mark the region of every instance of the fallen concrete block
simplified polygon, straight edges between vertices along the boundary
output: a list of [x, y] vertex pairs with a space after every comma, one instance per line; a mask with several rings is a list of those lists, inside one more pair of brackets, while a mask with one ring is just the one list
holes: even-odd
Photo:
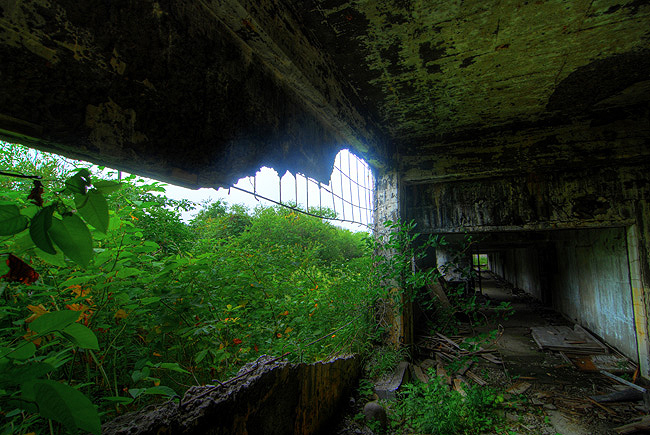
[[408, 374], [409, 363], [405, 361], [401, 361], [390, 377], [375, 384], [374, 391], [380, 399], [395, 399], [398, 390], [402, 383], [408, 381]]

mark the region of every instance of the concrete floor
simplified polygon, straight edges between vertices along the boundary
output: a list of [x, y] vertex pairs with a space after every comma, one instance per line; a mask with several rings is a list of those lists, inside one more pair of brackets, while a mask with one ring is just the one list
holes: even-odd
[[[553, 309], [544, 306], [529, 295], [514, 289], [508, 283], [488, 273], [484, 273], [482, 281], [483, 294], [490, 300], [488, 307], [497, 305], [501, 302], [509, 302], [513, 308], [513, 314], [507, 319], [486, 325], [477, 332], [485, 332], [499, 327], [502, 333], [495, 346], [501, 356], [507, 382], [514, 383], [524, 381], [532, 385], [525, 393], [532, 406], [523, 412], [539, 416], [537, 423], [539, 433], [570, 435], [589, 435], [614, 433], [613, 428], [626, 423], [635, 416], [644, 415], [640, 409], [635, 409], [640, 403], [607, 404], [602, 408], [590, 401], [588, 396], [611, 392], [616, 388], [610, 380], [599, 373], [583, 372], [568, 363], [559, 353], [540, 350], [530, 334], [531, 326], [556, 325], [574, 326]], [[522, 421], [522, 426], [526, 428], [526, 423]]]

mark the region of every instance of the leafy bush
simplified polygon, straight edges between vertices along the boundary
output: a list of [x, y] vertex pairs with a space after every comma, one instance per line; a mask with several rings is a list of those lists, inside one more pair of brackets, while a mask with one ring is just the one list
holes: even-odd
[[399, 433], [456, 434], [479, 434], [494, 430], [501, 426], [502, 418], [495, 412], [504, 401], [503, 395], [491, 388], [468, 385], [463, 385], [464, 395], [455, 390], [451, 390], [442, 379], [435, 376], [435, 371], [431, 370], [428, 374], [432, 377], [428, 383], [416, 382], [405, 386], [390, 415], [392, 427]]
[[[369, 283], [371, 262], [364, 236], [341, 230], [319, 219], [275, 207], [251, 211], [217, 202], [203, 208], [189, 226], [180, 219], [180, 212], [194, 206], [152, 194], [164, 192], [162, 184], [129, 177], [120, 184], [95, 177], [85, 168], [75, 169], [45, 155], [36, 158], [22, 147], [7, 145], [6, 152], [19, 159], [2, 156], [0, 170], [20, 170], [34, 175], [43, 170], [42, 187], [33, 199], [34, 181], [2, 177], [0, 203], [0, 299], [0, 433], [17, 433], [80, 429], [98, 434], [99, 416], [104, 419], [161, 398], [181, 396], [187, 387], [226, 378], [243, 364], [265, 354], [286, 355], [294, 361], [312, 361], [337, 354], [367, 349], [374, 330], [372, 307], [379, 290]], [[40, 158], [48, 164], [39, 168]]]

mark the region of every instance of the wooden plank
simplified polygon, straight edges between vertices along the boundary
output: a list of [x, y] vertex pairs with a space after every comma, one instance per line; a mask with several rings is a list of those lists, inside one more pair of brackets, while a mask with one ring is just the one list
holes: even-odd
[[465, 374], [467, 377], [471, 379], [476, 383], [481, 386], [484, 386], [488, 384], [488, 383], [470, 370], [468, 370]]
[[598, 402], [593, 399], [589, 397], [586, 398], [589, 400], [589, 401], [607, 412], [612, 415], [618, 415], [614, 411]]
[[574, 331], [580, 335], [582, 335], [586, 337], [591, 343], [589, 344], [594, 344], [603, 350], [603, 353], [608, 353], [609, 351], [607, 347], [598, 340], [585, 329], [581, 326], [579, 324], [575, 324], [574, 327]]
[[457, 378], [453, 380], [453, 389], [460, 393], [463, 396], [467, 396], [467, 394], [463, 388], [462, 386], [463, 382], [463, 380], [459, 378]]
[[526, 391], [531, 387], [531, 383], [521, 381], [514, 384], [509, 388], [508, 387], [507, 392], [513, 394], [518, 394], [516, 395], [522, 394]]
[[641, 400], [643, 399], [643, 393], [639, 392], [639, 391], [632, 388], [628, 388], [622, 391], [617, 391], [610, 393], [602, 395], [592, 396], [590, 398], [595, 401], [599, 403], [610, 402], [629, 402]]
[[474, 361], [470, 359], [471, 360], [467, 360], [460, 369], [455, 372], [460, 375], [464, 375], [471, 367], [474, 363]]
[[583, 328], [576, 324], [573, 329], [566, 326], [553, 326], [531, 327], [531, 336], [537, 344], [540, 349], [545, 350], [565, 351], [571, 353], [587, 354], [596, 353], [608, 353], [608, 348], [598, 341]]
[[455, 342], [447, 337], [440, 333], [436, 333], [436, 335], [459, 350], [461, 350], [460, 346]]
[[646, 389], [642, 387], [630, 382], [615, 375], [604, 370], [600, 370], [600, 373], [611, 378], [624, 385], [626, 385], [637, 390], [638, 391], [642, 393], [646, 393]]
[[479, 355], [486, 360], [495, 364], [502, 364], [502, 361], [494, 356], [494, 355], [488, 353], [484, 353]]
[[414, 373], [414, 376], [419, 380], [424, 383], [428, 383], [429, 379], [427, 375], [425, 374], [420, 366], [414, 364], [414, 365], [411, 366]]
[[614, 430], [619, 434], [631, 434], [636, 433], [642, 431], [650, 431], [650, 415], [642, 416], [638, 421], [634, 421], [625, 425], [614, 428]]

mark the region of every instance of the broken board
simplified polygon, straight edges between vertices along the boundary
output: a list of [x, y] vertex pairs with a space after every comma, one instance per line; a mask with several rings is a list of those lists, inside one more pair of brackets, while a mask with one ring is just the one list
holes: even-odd
[[561, 351], [573, 354], [603, 354], [608, 353], [608, 348], [597, 340], [582, 327], [576, 324], [573, 329], [567, 326], [541, 326], [531, 327], [532, 336], [540, 349], [545, 350]]
[[635, 368], [626, 357], [610, 354], [608, 355], [594, 355], [574, 356], [572, 362], [580, 371], [597, 372], [601, 370], [605, 370], [614, 373], [627, 373], [632, 374], [635, 372]]

